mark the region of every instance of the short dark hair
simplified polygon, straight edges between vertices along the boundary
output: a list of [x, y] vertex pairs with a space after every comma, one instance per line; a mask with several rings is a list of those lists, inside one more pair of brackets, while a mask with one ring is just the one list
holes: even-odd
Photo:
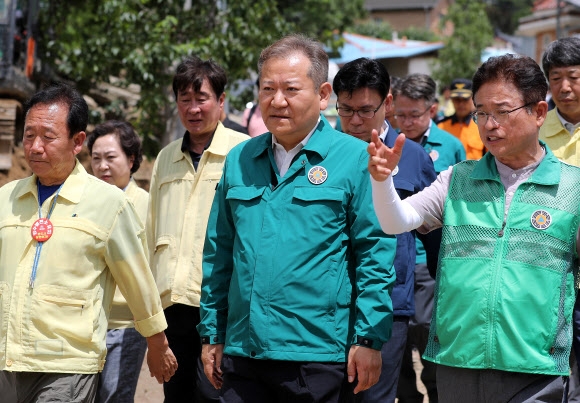
[[546, 80], [538, 64], [530, 57], [511, 54], [504, 55], [490, 58], [478, 68], [473, 77], [473, 100], [482, 85], [491, 82], [504, 81], [513, 84], [518, 90], [523, 99], [524, 104], [541, 102], [545, 100], [548, 88]]
[[401, 82], [397, 84], [396, 89], [393, 90], [393, 97], [404, 96], [413, 100], [423, 100], [427, 103], [433, 104], [437, 100], [436, 85], [435, 81], [428, 75], [424, 74], [411, 74], [403, 78]]
[[400, 77], [391, 75], [390, 78], [390, 90], [394, 97], [394, 95], [396, 91], [399, 91], [401, 83], [402, 83], [403, 79]]
[[299, 53], [307, 57], [311, 64], [310, 68], [307, 74], [309, 78], [313, 81], [317, 90], [328, 78], [328, 56], [320, 42], [300, 34], [291, 34], [275, 42], [263, 50], [260, 55], [258, 62], [258, 74], [260, 80], [263, 66], [265, 62], [271, 59], [284, 59], [294, 54]]
[[566, 38], [562, 38], [552, 42], [547, 47], [542, 58], [542, 65], [545, 76], [548, 77], [550, 70], [555, 67], [567, 67], [569, 66], [580, 65], [580, 38], [576, 37], [568, 37]]
[[363, 88], [369, 88], [377, 91], [383, 100], [388, 94], [390, 86], [390, 76], [385, 66], [378, 61], [366, 58], [360, 58], [353, 61], [346, 63], [338, 72], [335, 76], [333, 82], [333, 88], [336, 95], [343, 92], [347, 92], [350, 97], [354, 91]]
[[203, 84], [204, 79], [208, 80], [215, 94], [218, 99], [224, 92], [227, 81], [227, 76], [225, 71], [221, 66], [211, 59], [204, 61], [196, 56], [191, 56], [184, 59], [177, 67], [173, 80], [173, 90], [176, 100], [179, 92], [185, 91], [191, 86], [195, 92], [199, 92]]
[[111, 134], [117, 137], [124, 153], [129, 158], [133, 157], [133, 164], [131, 170], [131, 174], [135, 173], [138, 170], [143, 159], [142, 151], [141, 140], [130, 123], [122, 121], [110, 120], [96, 126], [94, 130], [89, 135], [87, 145], [91, 156], [94, 143], [100, 137]]
[[69, 137], [72, 138], [77, 132], [85, 131], [88, 123], [89, 113], [88, 105], [81, 94], [73, 87], [63, 83], [55, 83], [34, 94], [24, 105], [24, 116], [26, 117], [31, 108], [39, 104], [60, 104], [68, 107], [67, 123], [67, 127], [69, 131]]

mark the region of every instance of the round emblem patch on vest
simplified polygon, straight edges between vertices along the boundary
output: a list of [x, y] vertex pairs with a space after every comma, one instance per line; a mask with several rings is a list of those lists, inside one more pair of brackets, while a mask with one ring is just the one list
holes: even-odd
[[309, 170], [308, 174], [308, 178], [311, 183], [317, 185], [321, 184], [325, 182], [328, 176], [328, 172], [327, 171], [324, 167], [320, 166], [314, 166]]
[[542, 210], [536, 210], [531, 216], [531, 223], [534, 228], [541, 230], [547, 229], [550, 226], [551, 222], [551, 218], [550, 214], [546, 211]]
[[439, 157], [439, 154], [437, 150], [431, 150], [431, 152], [429, 154], [432, 160], [433, 161], [437, 161]]
[[392, 172], [392, 176], [394, 176], [398, 174], [399, 170], [398, 164], [393, 170]]

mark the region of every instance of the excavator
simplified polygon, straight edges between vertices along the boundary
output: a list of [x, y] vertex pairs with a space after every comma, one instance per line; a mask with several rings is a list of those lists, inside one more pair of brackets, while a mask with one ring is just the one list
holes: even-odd
[[39, 0], [26, 1], [20, 0], [0, 0], [0, 171], [11, 169], [13, 147], [22, 140], [24, 118], [23, 113], [23, 104], [35, 91], [36, 87], [33, 81], [33, 75], [35, 68], [36, 43], [34, 33], [38, 14]]

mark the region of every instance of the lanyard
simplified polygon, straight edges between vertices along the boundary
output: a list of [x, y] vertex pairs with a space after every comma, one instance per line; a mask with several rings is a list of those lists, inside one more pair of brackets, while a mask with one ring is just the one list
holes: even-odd
[[[32, 271], [29, 284], [29, 288], [34, 289], [34, 283], [38, 266], [39, 260], [40, 255], [44, 241], [37, 241], [36, 250], [33, 264]], [[49, 219], [55, 207], [56, 203], [59, 193], [62, 188], [62, 183], [57, 190], [50, 207], [46, 220], [50, 223]], [[38, 195], [39, 199], [39, 220], [41, 220], [42, 216], [41, 214], [42, 212], [40, 200], [40, 186], [37, 182]]]

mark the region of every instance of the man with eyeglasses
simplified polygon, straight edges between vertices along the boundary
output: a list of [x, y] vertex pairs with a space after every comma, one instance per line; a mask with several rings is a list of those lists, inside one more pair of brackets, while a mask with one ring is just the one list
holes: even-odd
[[[465, 159], [465, 150], [459, 139], [439, 128], [432, 119], [437, 114], [436, 96], [436, 83], [430, 76], [423, 74], [412, 74], [405, 77], [393, 90], [394, 102], [394, 116], [401, 131], [409, 139], [421, 145], [433, 160], [435, 171], [439, 173]], [[415, 313], [410, 321], [407, 340], [399, 379], [398, 392], [398, 397], [401, 403], [419, 403], [423, 401], [423, 394], [417, 389], [416, 380], [416, 374], [413, 365], [412, 354], [413, 348], [417, 348], [421, 356], [426, 347], [430, 324], [433, 304], [435, 268], [431, 265], [427, 265], [427, 256], [423, 242], [419, 238], [416, 242], [417, 252], [415, 272]], [[423, 360], [423, 367], [421, 377], [431, 401], [437, 399], [437, 391], [435, 377], [435, 366], [430, 362]], [[437, 230], [430, 235], [440, 239], [441, 231]]]
[[452, 101], [454, 106], [455, 113], [439, 122], [438, 127], [453, 135], [461, 141], [466, 151], [466, 159], [480, 159], [485, 151], [483, 144], [479, 136], [479, 132], [477, 126], [471, 118], [474, 107], [472, 99], [472, 81], [464, 78], [459, 78], [452, 81], [450, 95]]
[[[365, 58], [359, 58], [344, 65], [335, 76], [333, 83], [333, 89], [337, 96], [337, 109], [343, 131], [368, 143], [372, 132], [376, 132], [384, 143], [392, 147], [398, 135], [385, 118], [386, 112], [392, 108], [392, 96], [389, 92], [390, 80], [387, 69], [378, 61]], [[414, 273], [416, 252], [414, 231], [397, 235], [397, 247], [394, 265], [397, 278], [391, 297], [394, 317], [391, 337], [388, 342], [383, 344], [381, 352], [382, 360], [381, 374], [378, 383], [357, 395], [357, 402], [395, 402], [397, 387], [403, 353], [406, 342], [409, 319], [414, 313]], [[394, 177], [395, 186], [401, 198], [417, 193], [435, 180], [436, 176], [432, 161], [419, 145], [407, 139], [399, 165], [398, 173]], [[433, 254], [435, 263], [439, 245], [434, 246]]]
[[401, 137], [390, 150], [375, 135], [369, 145], [369, 171], [372, 177], [374, 208], [384, 231], [393, 234], [415, 229], [423, 233], [442, 226], [443, 234], [438, 270], [434, 312], [425, 358], [436, 363], [439, 400], [446, 402], [564, 402], [572, 340], [572, 313], [577, 290], [578, 247], [577, 243], [580, 218], [580, 168], [561, 162], [539, 138], [539, 131], [546, 118], [548, 106], [545, 100], [548, 85], [540, 68], [532, 58], [514, 55], [491, 58], [478, 69], [473, 78], [475, 116], [483, 143], [489, 152], [479, 160], [464, 161], [441, 173], [436, 181], [422, 192], [401, 201], [392, 184], [391, 173], [397, 164], [403, 142]]

